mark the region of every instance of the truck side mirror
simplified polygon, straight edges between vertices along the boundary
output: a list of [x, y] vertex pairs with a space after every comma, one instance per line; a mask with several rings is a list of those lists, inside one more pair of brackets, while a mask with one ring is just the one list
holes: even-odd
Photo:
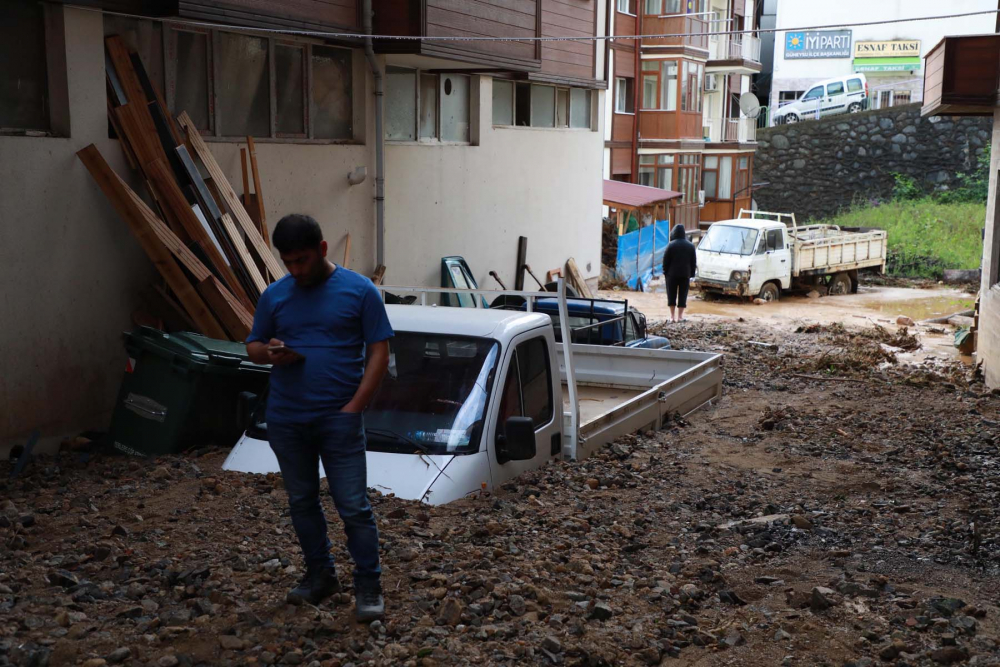
[[534, 423], [532, 418], [528, 417], [513, 416], [507, 419], [504, 426], [504, 435], [497, 439], [497, 459], [501, 464], [511, 461], [531, 460], [536, 456], [536, 447]]

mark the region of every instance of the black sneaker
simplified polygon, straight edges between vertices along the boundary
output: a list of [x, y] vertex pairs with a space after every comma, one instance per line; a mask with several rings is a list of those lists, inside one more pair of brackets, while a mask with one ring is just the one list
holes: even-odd
[[355, 581], [356, 615], [358, 622], [365, 623], [383, 619], [385, 615], [385, 608], [381, 585], [379, 581]]
[[287, 594], [286, 601], [291, 604], [298, 605], [305, 603], [316, 605], [325, 599], [341, 591], [341, 587], [337, 577], [335, 569], [331, 568], [309, 569], [298, 585]]

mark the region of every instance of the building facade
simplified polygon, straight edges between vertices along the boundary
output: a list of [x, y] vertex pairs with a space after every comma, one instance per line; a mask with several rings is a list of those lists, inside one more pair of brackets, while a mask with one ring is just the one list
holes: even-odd
[[[802, 2], [798, 0], [766, 0], [776, 3], [776, 33], [773, 45], [773, 69], [769, 76], [770, 87], [767, 105], [773, 110], [802, 96], [814, 84], [822, 80], [862, 72], [868, 80], [870, 108], [881, 108], [923, 101], [922, 58], [946, 35], [976, 34], [993, 31], [994, 18], [986, 15], [851, 27], [835, 27], [841, 24], [955, 14], [998, 9], [995, 0], [953, 0], [945, 4], [931, 0], [844, 0], [834, 3]], [[802, 26], [835, 26], [819, 30], [796, 30]], [[767, 78], [766, 70], [759, 78]]]
[[666, 35], [641, 39], [613, 39], [609, 58], [611, 86], [606, 104], [605, 159], [605, 178], [656, 187], [683, 193], [670, 210], [671, 223], [680, 223], [689, 228], [736, 216], [740, 208], [750, 208], [756, 121], [742, 114], [738, 100], [750, 87], [750, 76], [760, 70], [760, 41], [753, 33], [753, 6], [749, 0], [615, 0], [611, 30], [613, 35]]
[[[384, 74], [385, 223], [381, 241], [377, 229], [374, 76], [362, 44], [362, 0], [194, 0], [154, 3], [132, 0], [82, 0], [72, 3], [8, 0], [0, 4], [0, 23], [9, 39], [0, 40], [0, 242], [0, 279], [5, 285], [0, 307], [0, 346], [8, 360], [0, 377], [0, 444], [39, 428], [48, 435], [70, 426], [105, 427], [125, 367], [120, 332], [131, 328], [142, 294], [157, 278], [152, 265], [74, 154], [93, 142], [119, 174], [141, 190], [108, 126], [104, 37], [116, 33], [136, 50], [172, 113], [189, 112], [236, 191], [241, 190], [240, 150], [247, 135], [254, 136], [268, 224], [290, 212], [308, 213], [320, 221], [335, 261], [342, 262], [350, 233], [350, 268], [369, 274], [384, 257], [387, 284], [439, 285], [442, 255], [464, 255], [481, 286], [494, 287], [491, 270], [513, 285], [519, 236], [528, 236], [528, 263], [543, 273], [573, 257], [586, 278], [596, 280], [600, 269], [603, 128], [607, 48], [603, 41], [558, 42], [375, 40], [376, 64]], [[608, 0], [476, 0], [376, 0], [373, 33], [398, 36], [591, 37], [606, 34]], [[361, 166], [368, 172], [362, 183], [347, 180]], [[330, 33], [338, 36], [291, 34], [288, 30]]]

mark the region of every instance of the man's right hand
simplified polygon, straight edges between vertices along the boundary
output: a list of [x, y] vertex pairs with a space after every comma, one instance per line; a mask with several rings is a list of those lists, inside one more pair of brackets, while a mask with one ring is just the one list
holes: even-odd
[[270, 364], [278, 366], [294, 363], [302, 359], [301, 355], [298, 354], [285, 347], [284, 342], [273, 337], [268, 343], [267, 353]]

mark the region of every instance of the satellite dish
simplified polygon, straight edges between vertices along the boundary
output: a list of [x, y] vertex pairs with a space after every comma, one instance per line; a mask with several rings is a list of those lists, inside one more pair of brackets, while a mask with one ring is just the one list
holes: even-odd
[[760, 113], [760, 104], [754, 93], [746, 92], [741, 95], [739, 99], [739, 106], [744, 115], [750, 118], [756, 118]]

